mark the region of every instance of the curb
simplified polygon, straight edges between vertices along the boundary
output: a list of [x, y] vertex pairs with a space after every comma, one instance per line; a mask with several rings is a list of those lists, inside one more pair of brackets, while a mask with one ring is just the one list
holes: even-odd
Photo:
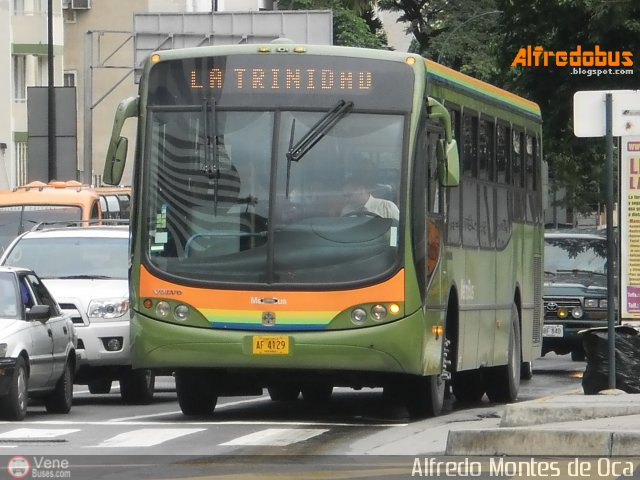
[[578, 451], [581, 456], [636, 456], [640, 450], [640, 432], [617, 432], [598, 430], [565, 431], [559, 430], [528, 430], [508, 428], [481, 430], [449, 431], [445, 455], [482, 455], [493, 456], [500, 455], [523, 456], [575, 456]]

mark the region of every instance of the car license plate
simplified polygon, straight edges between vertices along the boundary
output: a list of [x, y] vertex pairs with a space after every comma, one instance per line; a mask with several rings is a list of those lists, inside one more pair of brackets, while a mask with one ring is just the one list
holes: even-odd
[[253, 354], [289, 354], [289, 336], [254, 336], [252, 339], [252, 350]]
[[546, 337], [563, 337], [563, 325], [544, 325], [543, 328], [543, 336]]

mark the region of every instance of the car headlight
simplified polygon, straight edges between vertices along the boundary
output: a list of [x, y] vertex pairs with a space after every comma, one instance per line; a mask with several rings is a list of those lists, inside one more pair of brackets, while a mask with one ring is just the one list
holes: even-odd
[[585, 308], [598, 308], [598, 300], [594, 298], [587, 298], [584, 300], [584, 304]]
[[606, 309], [607, 307], [608, 309], [608, 299], [601, 299], [599, 303], [600, 308]]
[[7, 343], [0, 343], [0, 358], [1, 358], [5, 357], [7, 351], [8, 345]]
[[87, 313], [90, 318], [100, 318], [109, 319], [121, 317], [127, 313], [129, 309], [129, 298], [121, 298], [115, 298], [95, 299], [90, 302]]

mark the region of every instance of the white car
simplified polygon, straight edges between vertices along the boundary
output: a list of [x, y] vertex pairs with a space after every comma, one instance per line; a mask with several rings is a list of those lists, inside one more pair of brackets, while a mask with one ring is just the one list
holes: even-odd
[[63, 310], [71, 316], [78, 336], [78, 368], [75, 380], [76, 384], [87, 384], [91, 393], [110, 393], [113, 379], [120, 381], [120, 394], [126, 403], [146, 404], [152, 401], [156, 379], [150, 370], [135, 370], [131, 368], [129, 331], [130, 325], [128, 274], [129, 231], [127, 226], [102, 226], [48, 228], [27, 232], [15, 239], [0, 258], [0, 264], [27, 267], [36, 270]]
[[44, 397], [47, 412], [58, 413], [68, 413], [72, 407], [73, 389], [73, 379], [76, 363], [75, 343], [76, 338], [73, 324], [68, 315], [64, 314], [43, 283], [33, 271], [21, 268], [0, 267], [0, 417], [12, 420], [22, 420], [27, 413], [28, 397]]

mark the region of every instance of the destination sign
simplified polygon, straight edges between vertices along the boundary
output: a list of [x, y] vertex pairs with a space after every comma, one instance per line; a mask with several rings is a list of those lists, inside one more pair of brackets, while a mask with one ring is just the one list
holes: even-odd
[[243, 54], [212, 57], [198, 57], [175, 60], [161, 61], [151, 68], [149, 79], [149, 105], [202, 105], [203, 99], [213, 99], [218, 107], [230, 106], [263, 107], [291, 107], [295, 108], [316, 107], [326, 108], [328, 103], [334, 104], [336, 98], [354, 102], [354, 108], [378, 109], [392, 111], [409, 111], [412, 105], [414, 86], [414, 74], [412, 68], [403, 62], [352, 57], [338, 57], [319, 55], [268, 55]]
[[230, 72], [216, 66], [204, 72], [194, 69], [190, 71], [191, 89], [199, 89], [222, 90], [227, 83], [231, 83], [231, 88], [240, 91], [276, 91], [285, 90], [303, 92], [329, 91], [370, 92], [373, 86], [373, 75], [372, 71], [336, 70], [332, 68], [296, 68], [288, 67], [266, 68], [234, 68]]

